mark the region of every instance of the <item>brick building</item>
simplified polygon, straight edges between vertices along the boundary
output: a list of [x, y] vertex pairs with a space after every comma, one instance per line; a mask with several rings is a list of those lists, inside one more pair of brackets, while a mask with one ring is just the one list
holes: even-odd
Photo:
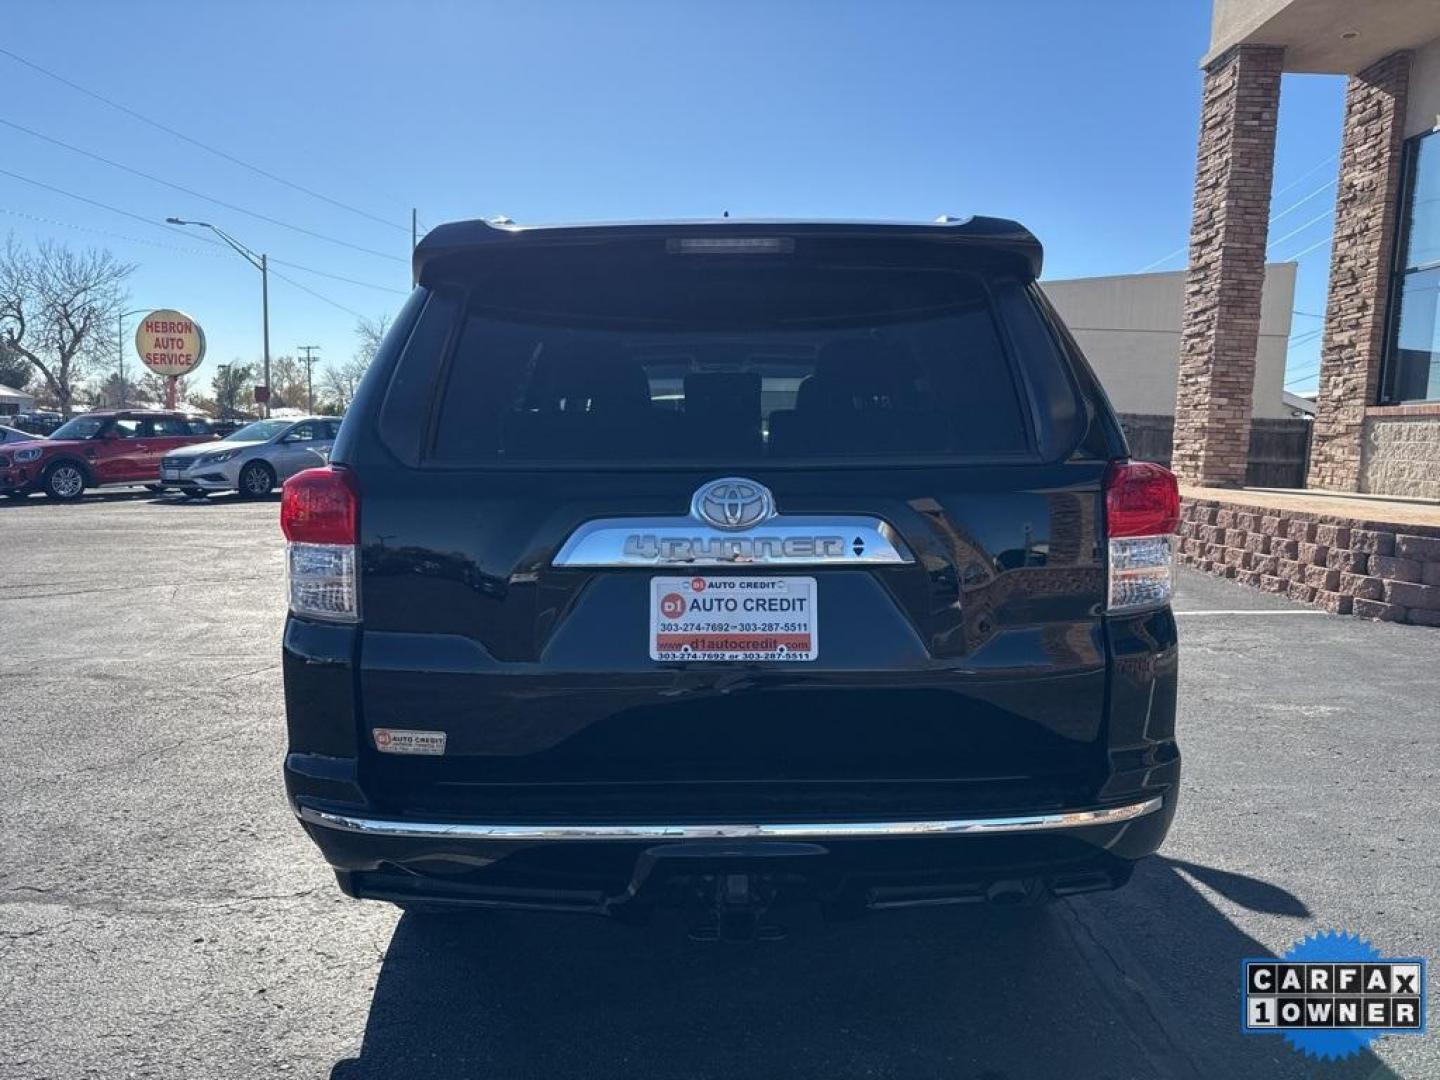
[[[1440, 0], [1214, 0], [1211, 48], [1202, 61], [1204, 84], [1176, 398], [1173, 466], [1181, 478], [1185, 503], [1178, 547], [1181, 563], [1339, 613], [1440, 627]], [[1246, 476], [1281, 75], [1288, 72], [1342, 74], [1347, 81], [1319, 381], [1305, 492], [1239, 490]]]
[[1239, 487], [1244, 480], [1250, 428], [1281, 74], [1290, 72], [1339, 74], [1348, 78], [1340, 153], [1334, 237], [1308, 484], [1313, 489], [1440, 499], [1440, 4], [1433, 0], [1215, 0], [1211, 48], [1201, 63], [1205, 74], [1176, 405], [1174, 466], [1184, 482], [1207, 487]]

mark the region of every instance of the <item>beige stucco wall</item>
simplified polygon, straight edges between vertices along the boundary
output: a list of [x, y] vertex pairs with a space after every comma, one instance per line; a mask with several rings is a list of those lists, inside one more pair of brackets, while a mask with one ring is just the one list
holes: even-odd
[[1440, 499], [1440, 472], [1436, 469], [1440, 460], [1440, 416], [1370, 416], [1365, 421], [1361, 464], [1360, 491], [1369, 493]]
[[[1172, 272], [1046, 281], [1040, 284], [1070, 328], [1100, 378], [1117, 412], [1174, 415], [1180, 346], [1180, 331], [1186, 272]], [[1296, 263], [1273, 263], [1266, 265], [1252, 415], [1267, 418], [1289, 417], [1293, 411], [1283, 401], [1284, 368], [1293, 307]]]
[[1404, 132], [1406, 138], [1428, 132], [1440, 125], [1440, 37], [1414, 52], [1409, 79], [1406, 122]]
[[1402, 49], [1417, 50], [1440, 34], [1440, 5], [1434, 0], [1213, 0], [1211, 43], [1201, 65], [1211, 62], [1236, 43], [1284, 47], [1284, 71], [1291, 72], [1349, 74], [1361, 71], [1385, 56]]

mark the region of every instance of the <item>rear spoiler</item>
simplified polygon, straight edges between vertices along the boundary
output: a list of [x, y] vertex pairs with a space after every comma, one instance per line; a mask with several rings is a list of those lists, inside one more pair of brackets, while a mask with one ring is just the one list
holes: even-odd
[[1021, 263], [1031, 278], [1039, 278], [1044, 252], [1035, 236], [1014, 220], [977, 216], [962, 219], [943, 219], [933, 223], [754, 220], [720, 219], [716, 220], [521, 226], [505, 221], [468, 220], [443, 224], [428, 232], [415, 249], [413, 259], [416, 280], [422, 284], [432, 284], [439, 266], [477, 256], [552, 248], [575, 248], [629, 241], [705, 238], [788, 238], [792, 240], [849, 240], [965, 247], [1009, 256]]

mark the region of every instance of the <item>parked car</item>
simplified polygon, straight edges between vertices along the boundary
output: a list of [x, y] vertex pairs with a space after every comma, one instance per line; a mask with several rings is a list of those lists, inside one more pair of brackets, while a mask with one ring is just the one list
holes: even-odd
[[770, 906], [804, 900], [836, 912], [967, 901], [1015, 904], [1119, 886], [1161, 844], [1175, 812], [1181, 760], [1174, 733], [1178, 637], [1170, 605], [1177, 483], [1164, 467], [1130, 460], [1121, 427], [1086, 361], [1037, 286], [1041, 245], [1016, 222], [979, 217], [940, 224], [714, 223], [522, 228], [467, 221], [431, 230], [415, 252], [419, 285], [373, 361], [328, 463], [285, 484], [280, 520], [288, 542], [289, 604], [283, 655], [289, 738], [285, 775], [293, 809], [348, 893], [420, 910], [471, 905], [641, 916], [666, 903], [693, 911], [695, 934], [744, 937], [763, 929]]
[[21, 412], [10, 417], [11, 426], [36, 436], [47, 436], [64, 423], [64, 417], [58, 412], [40, 410], [38, 411]]
[[22, 441], [33, 441], [37, 438], [36, 434], [0, 424], [0, 445]]
[[229, 435], [252, 422], [248, 419], [226, 418], [212, 419], [210, 421], [211, 428], [216, 435], [222, 438]]
[[165, 456], [161, 463], [161, 481], [191, 497], [202, 497], [218, 491], [238, 491], [243, 497], [256, 498], [268, 494], [275, 486], [297, 472], [326, 463], [340, 422], [337, 418], [316, 416], [299, 419], [269, 419], [252, 422], [212, 444], [184, 447]]
[[160, 462], [165, 454], [180, 447], [214, 440], [206, 420], [171, 411], [139, 410], [94, 411], [72, 418], [46, 438], [0, 446], [0, 493], [18, 498], [39, 491], [60, 501], [75, 501], [89, 488], [111, 485], [155, 485], [159, 482]]

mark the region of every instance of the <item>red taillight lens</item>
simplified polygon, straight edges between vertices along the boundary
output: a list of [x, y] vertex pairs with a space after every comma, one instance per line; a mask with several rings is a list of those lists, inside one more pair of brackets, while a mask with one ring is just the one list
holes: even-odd
[[1177, 480], [1172, 472], [1160, 465], [1148, 462], [1114, 462], [1110, 466], [1105, 479], [1106, 511], [1108, 535], [1112, 538], [1162, 536], [1174, 533], [1178, 527], [1180, 518], [1180, 499]]
[[293, 543], [328, 544], [355, 544], [357, 540], [358, 499], [350, 472], [342, 467], [326, 466], [302, 471], [285, 482], [281, 502], [281, 526], [287, 540]]

